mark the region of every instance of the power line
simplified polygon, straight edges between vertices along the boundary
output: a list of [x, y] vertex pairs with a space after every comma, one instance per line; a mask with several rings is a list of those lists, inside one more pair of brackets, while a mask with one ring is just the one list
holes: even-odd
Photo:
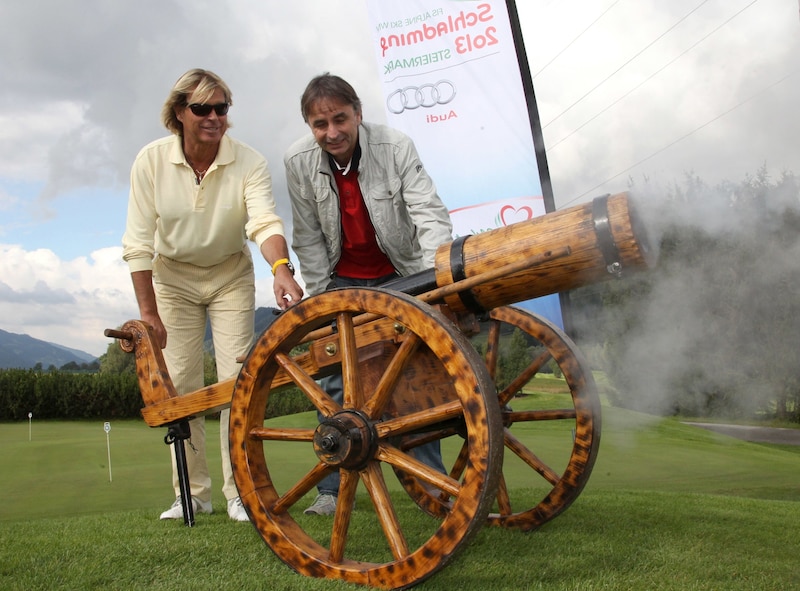
[[548, 151], [552, 151], [557, 146], [587, 125], [645, 84], [710, 37], [746, 10], [755, 4], [759, 0], [754, 0], [726, 20], [663, 66], [654, 72], [640, 83], [635, 86], [627, 92], [572, 131], [550, 146], [548, 146]]
[[585, 196], [595, 191], [608, 182], [629, 171], [659, 154], [722, 118], [747, 103], [796, 74], [797, 70], [787, 74], [778, 80], [772, 83], [730, 108], [685, 134], [672, 141], [661, 148], [623, 170], [610, 177], [561, 206], [561, 208], [571, 204]]
[[703, 1], [681, 18], [660, 35], [654, 39], [619, 67], [559, 114], [542, 127], [544, 129], [557, 120], [582, 101], [606, 82], [632, 62], [643, 53], [664, 37], [692, 14], [710, 0], [701, 0]]
[[560, 51], [549, 61], [532, 76], [534, 79], [546, 69], [550, 65], [571, 46], [617, 4], [620, 0], [616, 0], [604, 11]]

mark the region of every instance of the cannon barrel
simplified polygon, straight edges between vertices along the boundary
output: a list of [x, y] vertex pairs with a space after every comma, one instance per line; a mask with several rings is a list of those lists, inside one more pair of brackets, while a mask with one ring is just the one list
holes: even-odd
[[497, 307], [576, 288], [619, 276], [630, 271], [650, 267], [655, 261], [656, 255], [641, 218], [628, 192], [598, 197], [587, 203], [479, 234], [463, 236], [438, 248], [434, 268], [387, 283], [385, 287], [413, 295], [418, 295], [488, 273], [500, 267], [508, 267], [516, 263], [523, 268], [528, 259], [532, 264], [520, 271], [483, 282], [467, 289], [457, 290], [443, 299], [455, 313], [481, 313]]

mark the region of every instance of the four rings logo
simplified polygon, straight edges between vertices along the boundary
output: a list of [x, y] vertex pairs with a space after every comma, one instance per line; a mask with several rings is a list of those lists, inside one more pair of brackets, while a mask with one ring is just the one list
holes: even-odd
[[406, 110], [412, 110], [420, 107], [429, 108], [439, 105], [444, 105], [452, 101], [456, 94], [455, 86], [451, 81], [441, 80], [433, 84], [424, 84], [418, 87], [410, 86], [396, 90], [389, 95], [386, 102], [388, 111], [394, 114], [399, 114]]

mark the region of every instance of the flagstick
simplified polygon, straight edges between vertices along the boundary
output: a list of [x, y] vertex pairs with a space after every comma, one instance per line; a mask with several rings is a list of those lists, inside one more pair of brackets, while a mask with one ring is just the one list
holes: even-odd
[[112, 482], [112, 469], [111, 464], [110, 443], [110, 439], [109, 434], [111, 427], [109, 422], [104, 422], [104, 430], [106, 434], [107, 444], [108, 461], [109, 477], [109, 482]]

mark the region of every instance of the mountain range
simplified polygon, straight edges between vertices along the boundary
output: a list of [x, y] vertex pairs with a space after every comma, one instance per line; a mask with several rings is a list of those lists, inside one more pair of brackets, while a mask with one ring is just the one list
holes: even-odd
[[73, 362], [79, 365], [92, 363], [97, 358], [88, 353], [30, 337], [29, 335], [12, 333], [0, 329], [0, 369], [16, 368], [25, 369], [35, 368], [39, 363], [44, 370], [52, 366], [59, 368], [69, 363]]
[[[0, 329], [0, 369], [7, 369], [11, 368], [28, 369], [33, 368], [40, 364], [40, 368], [47, 369], [51, 367], [60, 368], [72, 362], [78, 365], [93, 363], [97, 358], [86, 352], [37, 339], [25, 334], [11, 333]], [[255, 311], [255, 334], [260, 335], [272, 322], [277, 316], [279, 312], [278, 308], [262, 307]], [[206, 334], [206, 350], [212, 350], [210, 328]]]

